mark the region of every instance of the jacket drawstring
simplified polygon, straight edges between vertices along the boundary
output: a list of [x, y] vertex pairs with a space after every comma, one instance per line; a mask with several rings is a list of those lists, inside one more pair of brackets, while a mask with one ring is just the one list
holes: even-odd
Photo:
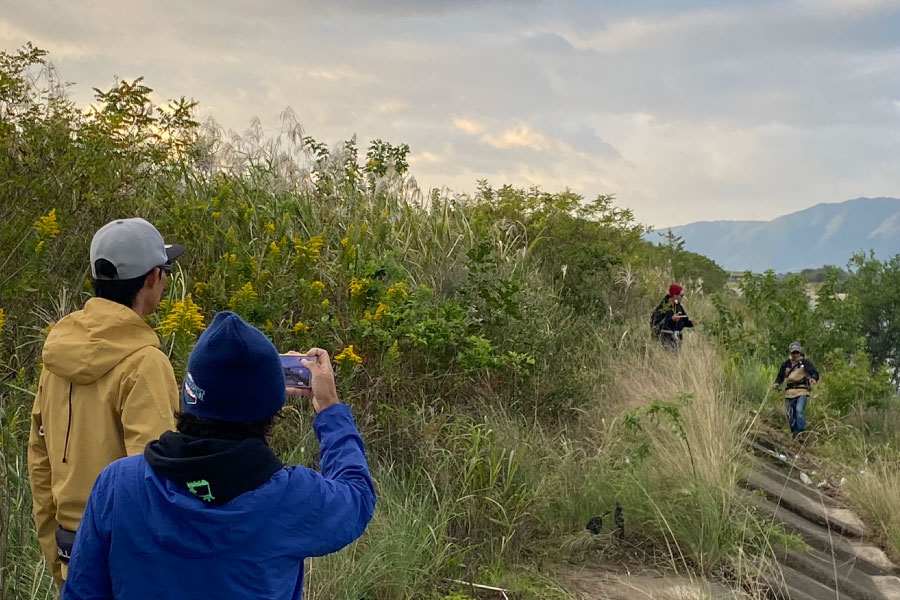
[[72, 402], [73, 384], [71, 381], [70, 383], [68, 399], [68, 421], [64, 451], [62, 462], [65, 463], [67, 462], [67, 453], [70, 433], [71, 429], [72, 421]]

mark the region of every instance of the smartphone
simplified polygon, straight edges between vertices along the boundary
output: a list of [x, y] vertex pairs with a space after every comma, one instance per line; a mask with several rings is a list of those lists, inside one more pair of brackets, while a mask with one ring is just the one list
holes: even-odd
[[[301, 359], [309, 359], [309, 357], [298, 355], [279, 355], [284, 372], [286, 387], [304, 389], [311, 387], [311, 375], [310, 370], [301, 363]], [[315, 360], [314, 357], [309, 360]]]

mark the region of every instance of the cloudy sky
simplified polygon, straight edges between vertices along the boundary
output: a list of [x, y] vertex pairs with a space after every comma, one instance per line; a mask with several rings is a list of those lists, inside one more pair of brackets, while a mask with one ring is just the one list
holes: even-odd
[[293, 107], [308, 134], [331, 144], [358, 134], [362, 146], [373, 137], [411, 145], [412, 172], [421, 186], [473, 191], [478, 179], [557, 190], [569, 187], [589, 197], [611, 192], [642, 221], [659, 227], [713, 219], [769, 219], [822, 202], [836, 202], [859, 196], [900, 195], [900, 0], [493, 0], [274, 0], [266, 2], [214, 1], [0, 0], [0, 47], [10, 51], [28, 40], [47, 50], [78, 101], [89, 102], [92, 87], [109, 87], [115, 78], [143, 75], [160, 100], [186, 95], [201, 102], [201, 116], [211, 115], [225, 127], [242, 132], [254, 116], [273, 131], [284, 108]]

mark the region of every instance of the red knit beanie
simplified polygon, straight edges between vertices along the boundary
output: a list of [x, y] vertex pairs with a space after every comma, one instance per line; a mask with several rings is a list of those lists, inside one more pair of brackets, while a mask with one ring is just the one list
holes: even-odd
[[679, 285], [674, 283], [670, 285], [669, 290], [669, 296], [681, 295], [683, 291], [683, 288]]

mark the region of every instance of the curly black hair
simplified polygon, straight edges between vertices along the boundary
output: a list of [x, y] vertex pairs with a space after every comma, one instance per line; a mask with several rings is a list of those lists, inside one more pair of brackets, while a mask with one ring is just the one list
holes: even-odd
[[176, 420], [176, 428], [179, 433], [200, 438], [208, 438], [239, 441], [255, 438], [266, 439], [271, 433], [277, 418], [277, 414], [258, 421], [246, 422], [235, 422], [207, 419], [179, 412], [175, 414]]

